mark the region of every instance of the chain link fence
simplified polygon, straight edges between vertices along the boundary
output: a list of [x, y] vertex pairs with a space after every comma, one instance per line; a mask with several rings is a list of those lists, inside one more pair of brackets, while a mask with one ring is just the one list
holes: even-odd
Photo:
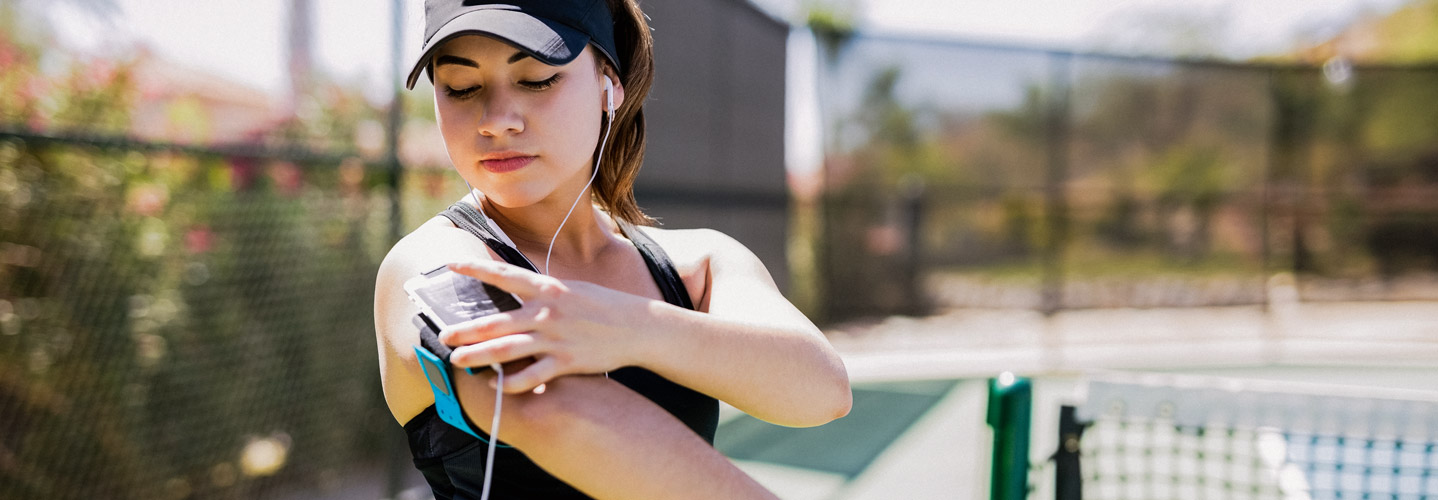
[[[860, 36], [825, 54], [821, 78], [827, 149], [822, 194], [813, 206], [796, 207], [818, 222], [811, 246], [820, 294], [816, 316], [830, 320], [862, 315], [923, 312], [936, 307], [1037, 308], [1254, 304], [1272, 300], [1273, 290], [1291, 290], [1300, 300], [1438, 300], [1438, 149], [1438, 67], [1351, 67], [1343, 77], [1317, 67], [1202, 63], [1046, 52], [979, 45]], [[398, 227], [414, 227], [458, 197], [464, 186], [447, 170], [408, 169], [397, 182], [376, 162], [331, 148], [199, 147], [5, 129], [0, 142], [0, 498], [347, 498], [385, 492], [404, 445], [379, 393], [371, 306], [375, 271]], [[764, 211], [787, 209], [765, 201]]]
[[1305, 300], [1438, 300], [1438, 107], [1438, 66], [1355, 66], [1338, 59], [1322, 65], [1196, 61], [1056, 52], [964, 43], [859, 34], [822, 45], [821, 86], [826, 152], [816, 245], [825, 317], [913, 314], [950, 307], [1018, 308], [1054, 311], [1062, 308], [1227, 306], [1267, 303], [1276, 288]]
[[[183, 148], [156, 144], [0, 133], [0, 379], [0, 498], [339, 498], [359, 488], [374, 497], [385, 489], [387, 460], [399, 435], [384, 406], [377, 379], [372, 309], [374, 274], [390, 243], [391, 190], [385, 172], [354, 157], [324, 155], [297, 150]], [[437, 172], [419, 170], [407, 175], [415, 187], [406, 200], [412, 214], [431, 214], [463, 191]]]

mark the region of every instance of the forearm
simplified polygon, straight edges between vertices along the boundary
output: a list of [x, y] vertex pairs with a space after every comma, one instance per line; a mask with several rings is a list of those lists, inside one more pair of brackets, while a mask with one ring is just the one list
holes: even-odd
[[[707, 443], [659, 406], [615, 382], [599, 377], [562, 377], [549, 382], [543, 394], [506, 395], [499, 439], [518, 448], [543, 469], [595, 498], [710, 498], [721, 499], [774, 498]], [[488, 430], [494, 393], [480, 378], [460, 376], [458, 389], [470, 419]]]
[[847, 414], [852, 400], [847, 374], [842, 362], [818, 330], [810, 325], [752, 323], [679, 308], [652, 301], [646, 308], [645, 319], [647, 333], [643, 337], [639, 364], [677, 383], [717, 398], [757, 418], [780, 425], [800, 427], [820, 425]]

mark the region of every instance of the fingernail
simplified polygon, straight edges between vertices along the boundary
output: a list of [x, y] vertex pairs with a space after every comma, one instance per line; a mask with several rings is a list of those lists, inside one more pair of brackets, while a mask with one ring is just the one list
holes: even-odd
[[496, 379], [490, 379], [488, 383], [489, 387], [492, 389], [498, 389], [498, 383]]

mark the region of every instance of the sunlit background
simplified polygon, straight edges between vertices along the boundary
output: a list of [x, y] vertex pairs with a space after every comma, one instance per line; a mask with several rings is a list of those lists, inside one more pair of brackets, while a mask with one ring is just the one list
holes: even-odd
[[[656, 42], [657, 80], [648, 104], [650, 152], [636, 188], [640, 204], [669, 228], [714, 227], [746, 243], [839, 349], [856, 384], [852, 415], [816, 430], [783, 429], [726, 410], [716, 446], [784, 499], [994, 498], [1438, 498], [1438, 51], [1438, 0], [1024, 0], [1005, 2], [889, 0], [645, 0]], [[429, 498], [379, 392], [371, 309], [375, 268], [392, 243], [464, 193], [436, 133], [430, 87], [400, 93], [397, 75], [420, 44], [422, 2], [366, 0], [173, 1], [169, 0], [0, 0], [0, 498], [307, 499]]]

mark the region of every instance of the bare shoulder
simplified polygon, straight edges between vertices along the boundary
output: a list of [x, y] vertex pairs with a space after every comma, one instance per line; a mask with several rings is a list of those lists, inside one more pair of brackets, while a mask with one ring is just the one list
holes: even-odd
[[397, 422], [404, 423], [434, 402], [411, 346], [418, 345], [418, 331], [410, 322], [419, 309], [408, 300], [402, 284], [411, 277], [449, 263], [493, 258], [484, 244], [466, 231], [456, 228], [445, 219], [437, 217], [425, 223], [395, 244], [380, 265], [376, 279], [374, 313], [382, 383], [388, 405]]
[[464, 230], [454, 227], [448, 220], [441, 217], [435, 217], [420, 226], [397, 242], [391, 249], [382, 262], [379, 269], [380, 275], [394, 274], [406, 277], [452, 262], [467, 260], [492, 258], [488, 248], [476, 237]]
[[669, 255], [700, 311], [710, 312], [716, 282], [743, 282], [760, 288], [777, 290], [772, 277], [758, 257], [742, 243], [721, 231], [710, 229], [664, 229], [644, 226], [643, 231], [658, 243]]
[[404, 298], [402, 283], [409, 278], [452, 262], [494, 258], [489, 250], [480, 240], [464, 230], [455, 227], [446, 219], [436, 216], [405, 236], [393, 246], [379, 266], [376, 287], [377, 308], [381, 297], [391, 297]]
[[665, 229], [654, 227], [645, 227], [641, 229], [663, 247], [678, 266], [680, 262], [702, 261], [707, 263], [713, 261], [725, 262], [737, 259], [742, 260], [755, 258], [753, 252], [740, 242], [721, 231], [706, 228], [694, 229]]

